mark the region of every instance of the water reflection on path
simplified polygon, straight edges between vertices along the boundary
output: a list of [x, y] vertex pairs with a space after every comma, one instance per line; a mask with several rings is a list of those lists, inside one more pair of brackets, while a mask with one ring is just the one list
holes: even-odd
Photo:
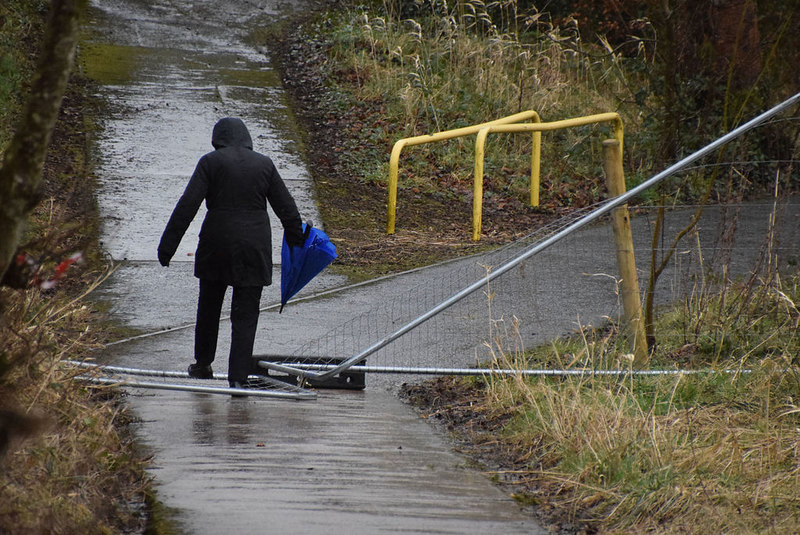
[[318, 402], [303, 402], [230, 400], [207, 395], [137, 393], [131, 401], [143, 419], [158, 463], [153, 471], [161, 483], [159, 493], [166, 503], [181, 509], [178, 519], [190, 533], [214, 533], [223, 528], [243, 533], [537, 533], [537, 527], [521, 515], [512, 501], [487, 483], [485, 476], [464, 467], [464, 460], [445, 447], [429, 426], [389, 394], [376, 389], [358, 393], [322, 392]]

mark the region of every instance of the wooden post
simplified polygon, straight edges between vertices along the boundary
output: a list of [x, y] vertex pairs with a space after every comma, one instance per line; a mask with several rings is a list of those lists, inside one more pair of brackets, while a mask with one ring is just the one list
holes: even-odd
[[[627, 205], [623, 205], [615, 209], [612, 213], [612, 223], [618, 267], [621, 279], [621, 286], [624, 322], [626, 331], [633, 334], [634, 365], [644, 365], [649, 359], [649, 354], [646, 339], [640, 299], [638, 275], [636, 270], [631, 227]], [[603, 145], [605, 173], [610, 196], [615, 197], [623, 194], [626, 190], [619, 140], [604, 140]]]

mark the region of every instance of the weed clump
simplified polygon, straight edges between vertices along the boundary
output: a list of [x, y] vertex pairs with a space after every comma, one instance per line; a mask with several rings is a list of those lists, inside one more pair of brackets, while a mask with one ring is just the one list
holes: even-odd
[[90, 533], [117, 532], [145, 524], [144, 494], [150, 483], [144, 473], [145, 459], [137, 449], [130, 428], [131, 420], [119, 395], [109, 390], [88, 389], [75, 376], [81, 373], [63, 365], [63, 360], [81, 355], [97, 347], [103, 336], [92, 328], [99, 323], [92, 309], [72, 299], [62, 291], [45, 292], [33, 287], [24, 291], [1, 288], [0, 293], [4, 313], [1, 327], [3, 372], [0, 381], [3, 427], [9, 441], [3, 445], [0, 493], [0, 532]]
[[[446, 3], [417, 4], [415, 9], [396, 10], [392, 8], [351, 10], [327, 22], [335, 25], [329, 56], [337, 66], [331, 77], [339, 82], [336, 88], [358, 101], [380, 103], [383, 121], [365, 125], [369, 146], [381, 145], [389, 148], [398, 139], [487, 122], [522, 111], [535, 110], [545, 122], [619, 109], [618, 100], [603, 95], [625, 95], [632, 80], [621, 80], [610, 56], [593, 60], [579, 52], [583, 44], [574, 18], [555, 24], [545, 12], [522, 13], [515, 2], [508, 3], [516, 12], [492, 13], [484, 2], [457, 2], [448, 7]], [[542, 155], [543, 182], [548, 192], [543, 201], [547, 207], [581, 202], [581, 198], [568, 194], [574, 181], [590, 182], [590, 189], [601, 189], [600, 147], [609, 130], [601, 126], [548, 133]], [[415, 157], [403, 164], [401, 187], [425, 192], [446, 191], [458, 198], [469, 194], [473, 139], [466, 138], [430, 147], [414, 148]], [[494, 135], [487, 147], [486, 181], [487, 196], [499, 195], [525, 202], [529, 189], [531, 135]], [[365, 181], [386, 184], [386, 164], [361, 166], [359, 172]], [[626, 118], [626, 125], [635, 133], [635, 114]], [[610, 71], [601, 77], [602, 68]]]

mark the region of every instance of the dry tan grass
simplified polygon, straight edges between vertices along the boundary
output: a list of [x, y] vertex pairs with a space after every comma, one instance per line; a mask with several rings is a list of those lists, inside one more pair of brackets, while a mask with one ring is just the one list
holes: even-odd
[[145, 520], [143, 504], [150, 482], [144, 473], [144, 459], [137, 455], [133, 438], [128, 426], [129, 418], [119, 397], [108, 390], [87, 389], [75, 377], [76, 372], [62, 366], [61, 359], [77, 357], [97, 347], [102, 334], [93, 332], [99, 325], [96, 312], [80, 300], [59, 292], [45, 294], [35, 287], [24, 291], [0, 289], [4, 313], [0, 336], [2, 343], [3, 374], [0, 378], [0, 397], [4, 417], [11, 419], [13, 425], [4, 427], [16, 432], [1, 463], [0, 488], [0, 531], [10, 533], [110, 533], [143, 528]]
[[[529, 452], [530, 476], [555, 493], [549, 497], [562, 509], [597, 526], [601, 532], [623, 533], [797, 533], [800, 529], [800, 501], [796, 493], [800, 479], [800, 410], [797, 406], [800, 377], [797, 360], [798, 317], [796, 309], [798, 275], [780, 286], [775, 278], [769, 284], [752, 286], [748, 291], [729, 287], [726, 304], [713, 304], [720, 319], [714, 326], [737, 325], [727, 315], [734, 314], [745, 326], [770, 321], [766, 336], [779, 351], [753, 358], [764, 344], [748, 334], [733, 353], [711, 356], [717, 363], [709, 373], [651, 377], [570, 377], [558, 379], [529, 379], [520, 374], [510, 378], [493, 378], [487, 385], [488, 411], [515, 414], [502, 437], [518, 451]], [[516, 326], [497, 323], [493, 348], [497, 367], [526, 367], [541, 361], [568, 367], [617, 367], [628, 362], [616, 343], [613, 329], [602, 333], [584, 333], [569, 345], [556, 345], [535, 355], [521, 353], [515, 340]], [[729, 373], [723, 370], [743, 369], [746, 361], [747, 372]], [[623, 355], [616, 362], [608, 356], [612, 354]]]
[[[402, 18], [390, 9], [346, 13], [340, 21], [331, 57], [343, 71], [349, 72], [355, 99], [363, 101], [381, 101], [386, 105], [387, 119], [399, 129], [386, 143], [388, 147], [397, 139], [489, 121], [525, 110], [535, 110], [548, 121], [619, 109], [619, 98], [603, 96], [627, 93], [630, 80], [624, 80], [613, 53], [600, 48], [591, 58], [580, 51], [584, 44], [573, 20], [556, 27], [543, 12], [521, 13], [516, 1], [509, 1], [494, 21], [483, 1], [461, 1], [422, 7], [415, 18]], [[594, 172], [590, 157], [606, 134], [601, 128], [593, 130], [588, 127], [560, 134], [548, 134], [543, 150], [543, 168], [547, 174], [557, 175], [562, 170], [564, 153], [571, 155], [570, 170], [586, 176]], [[530, 136], [496, 135], [487, 146], [487, 169], [500, 168], [514, 171], [511, 181], [497, 172], [498, 188], [510, 188], [520, 198], [525, 198], [525, 188], [517, 185], [530, 172]], [[455, 170], [470, 166], [470, 140], [437, 145], [435, 149], [438, 164]], [[425, 180], [415, 176], [426, 174], [418, 163], [412, 164], [403, 183], [412, 187]], [[366, 180], [385, 181], [385, 170], [380, 169], [375, 176], [367, 176]]]

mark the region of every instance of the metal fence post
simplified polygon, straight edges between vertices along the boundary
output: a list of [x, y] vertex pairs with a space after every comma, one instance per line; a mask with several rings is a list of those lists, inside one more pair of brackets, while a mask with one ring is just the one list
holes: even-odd
[[[649, 355], [646, 339], [640, 299], [638, 275], [636, 270], [631, 227], [627, 205], [623, 204], [612, 211], [612, 223], [618, 267], [621, 279], [621, 286], [624, 322], [626, 331], [633, 334], [633, 344], [634, 364], [638, 366], [647, 363]], [[619, 139], [611, 139], [603, 142], [604, 160], [605, 173], [610, 196], [615, 197], [622, 195], [626, 190]]]

